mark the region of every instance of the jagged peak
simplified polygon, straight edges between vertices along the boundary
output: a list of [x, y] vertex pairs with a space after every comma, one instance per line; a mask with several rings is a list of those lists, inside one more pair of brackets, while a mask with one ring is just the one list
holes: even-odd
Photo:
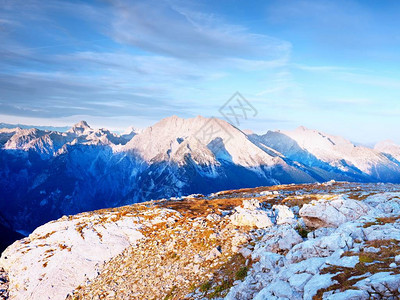
[[306, 127], [302, 125], [298, 127], [297, 126], [296, 131], [309, 131], [311, 130]]
[[[298, 134], [318, 134], [322, 136], [323, 137], [329, 136], [329, 134], [327, 134], [321, 131], [315, 129], [309, 128], [303, 125], [300, 125], [295, 129], [291, 132], [294, 132]], [[281, 131], [284, 132], [288, 132], [286, 131]]]
[[[200, 116], [197, 116], [193, 118], [182, 118], [175, 115], [171, 116], [163, 119], [151, 126], [150, 129], [151, 130], [156, 128], [169, 131], [173, 131], [180, 130], [189, 131], [193, 130], [197, 131], [199, 129], [213, 118], [208, 118]], [[223, 120], [215, 119], [218, 123]]]
[[79, 122], [74, 125], [73, 128], [87, 128], [91, 129], [91, 128], [86, 121], [83, 120]]
[[130, 126], [124, 130], [121, 134], [122, 135], [129, 135], [134, 133], [135, 134], [140, 131], [135, 127], [134, 126]]
[[164, 124], [162, 125], [169, 124], [175, 124], [173, 125], [181, 124], [179, 125], [188, 124], [206, 124], [204, 123], [211, 121], [209, 120], [214, 120], [218, 122], [221, 126], [222, 125], [234, 126], [221, 119], [214, 117], [206, 117], [199, 115], [195, 117], [191, 118], [183, 118], [176, 115], [172, 115], [161, 120], [155, 124]]
[[87, 134], [92, 131], [92, 129], [88, 124], [86, 121], [83, 120], [77, 123], [69, 130], [67, 132], [71, 133], [80, 134]]
[[159, 123], [166, 123], [175, 122], [179, 121], [184, 120], [184, 119], [176, 115], [172, 115], [172, 116], [167, 117], [160, 120]]
[[201, 115], [198, 115], [193, 119], [197, 120], [201, 120], [202, 121], [210, 119], [208, 118], [207, 118]]

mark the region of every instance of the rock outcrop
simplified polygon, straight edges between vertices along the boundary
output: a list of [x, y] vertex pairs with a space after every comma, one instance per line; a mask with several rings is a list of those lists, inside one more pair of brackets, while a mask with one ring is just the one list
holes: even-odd
[[86, 213], [72, 218], [65, 217], [57, 221], [46, 224], [38, 228], [28, 237], [16, 242], [5, 250], [1, 255], [0, 263], [7, 271], [10, 279], [9, 286], [11, 299], [63, 299], [79, 285], [96, 277], [101, 271], [103, 264], [112, 258], [122, 253], [125, 248], [144, 237], [138, 229], [142, 226], [130, 218], [117, 219], [111, 214], [100, 217]]
[[299, 212], [299, 214], [302, 218], [307, 226], [312, 228], [329, 227], [337, 227], [342, 224], [349, 221], [355, 220], [368, 213], [369, 209], [369, 206], [359, 201], [346, 198], [342, 196], [338, 196], [333, 199], [334, 200], [322, 199], [304, 205]]
[[231, 217], [232, 224], [238, 226], [245, 226], [261, 228], [265, 228], [273, 225], [268, 212], [262, 208], [258, 200], [254, 199], [249, 200], [243, 200], [243, 207], [236, 207], [235, 209], [236, 211]]
[[199, 195], [148, 202], [141, 204], [65, 217], [38, 228], [28, 237], [16, 242], [3, 253], [0, 260], [0, 298], [7, 299], [216, 299], [238, 300], [269, 299], [311, 300], [316, 299], [398, 299], [400, 294], [400, 208], [397, 204], [400, 193], [400, 185], [366, 185], [332, 182], [325, 185], [292, 185], [221, 192], [208, 196]]

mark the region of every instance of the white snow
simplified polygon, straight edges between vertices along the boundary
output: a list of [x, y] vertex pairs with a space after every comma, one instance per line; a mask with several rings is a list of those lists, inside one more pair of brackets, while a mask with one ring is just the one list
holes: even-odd
[[262, 165], [286, 164], [279, 158], [274, 158], [262, 150], [249, 140], [246, 134], [225, 121], [214, 118], [205, 118], [200, 116], [190, 119], [183, 119], [176, 116], [172, 116], [164, 119], [135, 136], [122, 149], [122, 151], [134, 151], [138, 153], [147, 161], [152, 161], [171, 160], [183, 163], [185, 153], [190, 153], [194, 160], [206, 164], [216, 165], [217, 158], [229, 160], [235, 164], [247, 167], [258, 167]]
[[374, 149], [378, 151], [386, 154], [399, 161], [400, 161], [400, 146], [396, 144], [393, 141], [389, 140], [385, 140], [387, 141], [383, 141], [375, 145]]
[[[357, 170], [369, 175], [379, 178], [387, 178], [393, 172], [398, 174], [400, 170], [399, 164], [391, 160], [381, 152], [382, 148], [371, 149], [363, 146], [357, 146], [342, 137], [330, 135], [319, 131], [306, 128], [302, 126], [292, 131], [270, 131], [265, 135], [260, 137], [263, 144], [274, 149], [290, 159], [312, 166], [325, 163], [344, 172], [357, 173]], [[392, 146], [389, 152], [396, 155], [400, 146]]]

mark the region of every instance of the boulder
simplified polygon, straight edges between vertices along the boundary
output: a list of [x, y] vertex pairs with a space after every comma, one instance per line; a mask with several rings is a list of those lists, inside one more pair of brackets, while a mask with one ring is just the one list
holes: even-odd
[[380, 193], [367, 197], [367, 198], [364, 202], [370, 206], [374, 208], [379, 212], [383, 213], [385, 216], [392, 215], [399, 215], [400, 213], [400, 193], [398, 192], [387, 192], [385, 193]]
[[271, 208], [275, 211], [276, 217], [276, 223], [277, 225], [288, 224], [295, 224], [296, 222], [296, 220], [293, 212], [290, 208], [285, 205], [275, 205]]
[[327, 274], [319, 275], [321, 274], [316, 274], [308, 281], [304, 288], [304, 292], [303, 299], [306, 300], [312, 300], [315, 295], [317, 294], [318, 290], [329, 287], [330, 286], [337, 282], [332, 280], [332, 277], [336, 276], [334, 275], [336, 274]]
[[391, 272], [381, 272], [372, 275], [367, 278], [356, 283], [357, 284], [353, 285], [361, 290], [367, 291], [371, 293], [378, 293], [383, 296], [390, 300], [389, 296], [397, 295], [398, 291], [400, 288], [400, 274], [393, 275]]
[[309, 259], [313, 257], [327, 257], [331, 255], [338, 250], [342, 250], [347, 251], [352, 247], [354, 243], [352, 238], [345, 234], [332, 234], [332, 235], [319, 238], [315, 239], [311, 239], [294, 246], [288, 253], [286, 257], [291, 263], [294, 263]]
[[244, 209], [253, 210], [259, 210], [261, 209], [261, 205], [259, 201], [256, 199], [251, 199], [249, 200], [243, 200], [242, 205], [242, 206]]
[[129, 218], [122, 218], [117, 221], [107, 221], [101, 222], [94, 216], [88, 216], [88, 214], [83, 214], [71, 220], [62, 219], [48, 223], [36, 229], [29, 237], [15, 242], [4, 251], [0, 259], [0, 266], [6, 270], [9, 276], [10, 298], [15, 299], [64, 299], [76, 287], [97, 276], [105, 262], [120, 254], [128, 247], [144, 237], [139, 230], [141, 226], [135, 223]]
[[272, 227], [266, 229], [261, 241], [257, 244], [255, 250], [262, 249], [262, 251], [266, 251], [270, 252], [279, 253], [286, 252], [291, 249], [296, 245], [303, 242], [303, 240], [299, 234], [292, 227], [288, 225], [284, 225], [280, 226], [276, 226]]
[[210, 252], [206, 258], [206, 260], [213, 260], [218, 257], [221, 256], [221, 251], [216, 247], [217, 248], [213, 248]]
[[262, 209], [259, 201], [255, 199], [249, 200], [243, 200], [243, 207], [235, 207], [236, 212], [232, 215], [230, 217], [233, 225], [238, 226], [245, 226], [261, 228], [265, 228], [273, 225], [273, 224], [269, 216], [267, 211]]
[[336, 293], [325, 297], [325, 295], [324, 294], [324, 299], [329, 300], [365, 300], [370, 299], [370, 296], [368, 292], [360, 290], [347, 290], [347, 291]]
[[332, 200], [323, 199], [306, 204], [300, 209], [299, 214], [307, 226], [312, 228], [329, 227], [337, 227], [346, 222], [356, 220], [369, 212], [370, 208], [369, 206], [359, 201], [344, 198], [343, 196], [339, 196]]
[[294, 299], [293, 290], [291, 286], [286, 281], [282, 281], [276, 280], [270, 284], [258, 293], [254, 298], [254, 300], [275, 299]]

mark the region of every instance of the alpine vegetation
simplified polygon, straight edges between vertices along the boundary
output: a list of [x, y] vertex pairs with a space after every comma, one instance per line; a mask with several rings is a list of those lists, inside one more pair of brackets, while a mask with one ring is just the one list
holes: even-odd
[[322, 184], [284, 185], [223, 191], [206, 196], [198, 195], [145, 202], [138, 204], [66, 216], [41, 226], [26, 238], [17, 241], [3, 252], [0, 259], [0, 277], [3, 295], [12, 299], [227, 299], [299, 299], [398, 299], [400, 286], [400, 186], [391, 184], [360, 184], [330, 181]]

